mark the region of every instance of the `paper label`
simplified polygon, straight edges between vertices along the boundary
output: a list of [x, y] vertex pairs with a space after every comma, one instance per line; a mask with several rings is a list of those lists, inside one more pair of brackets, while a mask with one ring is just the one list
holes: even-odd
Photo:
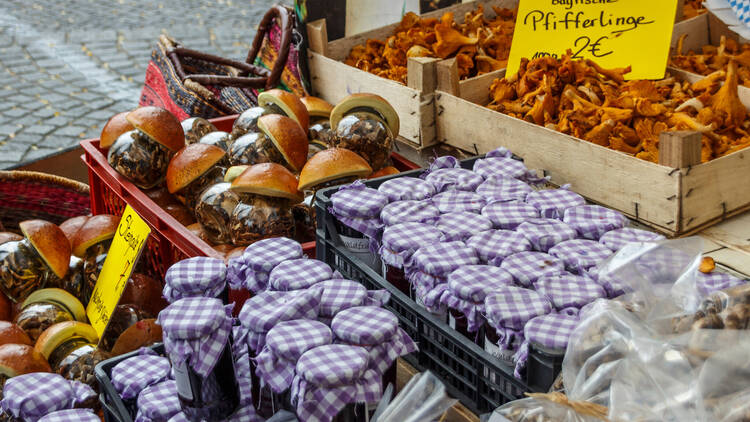
[[521, 0], [507, 69], [506, 77], [511, 77], [518, 72], [522, 58], [532, 59], [547, 56], [560, 58], [570, 48], [574, 59], [591, 59], [604, 68], [614, 68], [632, 66], [631, 72], [625, 75], [625, 79], [660, 79], [664, 77], [668, 58], [678, 0]]
[[151, 229], [129, 205], [125, 209], [110, 247], [86, 311], [89, 320], [101, 339], [112, 314], [118, 303], [135, 265], [145, 245]]
[[193, 400], [193, 395], [191, 385], [190, 377], [188, 372], [187, 361], [183, 361], [181, 364], [173, 367], [175, 379], [179, 396], [188, 401]]
[[341, 238], [346, 248], [355, 253], [369, 253], [369, 240], [366, 238], [356, 238], [340, 235]]

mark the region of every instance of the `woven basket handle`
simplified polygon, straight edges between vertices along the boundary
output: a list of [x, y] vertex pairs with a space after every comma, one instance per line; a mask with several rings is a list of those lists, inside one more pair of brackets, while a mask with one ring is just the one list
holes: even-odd
[[[280, 46], [276, 61], [268, 77], [265, 89], [270, 89], [278, 85], [282, 73], [285, 67], [292, 39], [293, 23], [290, 10], [280, 5], [275, 5], [266, 12], [259, 25], [257, 32], [247, 56], [246, 63], [251, 64], [255, 62], [265, 37], [269, 30], [275, 18], [281, 29], [281, 35]], [[245, 75], [244, 71], [241, 75]]]

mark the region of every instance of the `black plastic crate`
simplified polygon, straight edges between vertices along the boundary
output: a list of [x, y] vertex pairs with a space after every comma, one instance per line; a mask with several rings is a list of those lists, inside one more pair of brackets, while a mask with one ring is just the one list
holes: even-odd
[[[421, 371], [430, 370], [444, 381], [449, 392], [471, 410], [478, 414], [488, 412], [505, 403], [523, 397], [524, 392], [546, 392], [553, 383], [562, 363], [562, 356], [530, 356], [529, 365], [544, 363], [543, 367], [530, 369], [527, 365], [527, 378], [524, 382], [514, 377], [512, 367], [493, 357], [482, 348], [433, 316], [346, 249], [335, 228], [335, 218], [327, 211], [331, 205], [330, 196], [339, 189], [335, 187], [318, 191], [315, 198], [315, 208], [317, 221], [316, 242], [316, 257], [332, 266], [348, 278], [359, 281], [369, 289], [387, 289], [391, 294], [391, 301], [385, 306], [397, 315], [401, 326], [419, 344], [419, 351], [406, 357], [406, 361]], [[417, 177], [425, 170], [415, 170], [364, 182], [367, 186], [375, 188], [387, 180], [399, 177]], [[470, 169], [480, 156], [461, 161], [461, 166]]]

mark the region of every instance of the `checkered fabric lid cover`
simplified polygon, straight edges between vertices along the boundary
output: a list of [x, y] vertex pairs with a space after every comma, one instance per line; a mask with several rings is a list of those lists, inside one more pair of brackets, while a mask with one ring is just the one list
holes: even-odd
[[[241, 407], [226, 419], [226, 422], [264, 422], [265, 419], [257, 415], [255, 408], [252, 404]], [[179, 412], [167, 421], [169, 422], [191, 422], [183, 412]]]
[[454, 212], [466, 211], [467, 212], [479, 213], [486, 203], [485, 198], [477, 193], [465, 191], [446, 191], [437, 194], [431, 198], [431, 202], [437, 207], [440, 212], [444, 214]]
[[433, 185], [438, 193], [451, 190], [474, 191], [484, 180], [481, 176], [468, 169], [458, 168], [448, 168], [444, 169], [438, 169], [430, 172], [425, 176], [425, 180]]
[[320, 386], [344, 386], [361, 378], [368, 365], [368, 352], [362, 347], [340, 344], [331, 344], [317, 347], [304, 353], [297, 362], [296, 371], [299, 376], [312, 384]]
[[172, 380], [168, 380], [161, 383], [150, 386], [143, 390], [139, 395], [137, 401], [138, 411], [136, 417], [135, 422], [156, 422], [168, 420], [182, 410], [179, 399], [176, 381]]
[[517, 227], [516, 231], [524, 236], [531, 244], [534, 250], [546, 252], [552, 247], [564, 241], [575, 239], [577, 235], [576, 231], [564, 222], [555, 219], [543, 218], [523, 222]]
[[522, 234], [507, 230], [489, 230], [474, 235], [466, 241], [467, 246], [474, 248], [482, 261], [496, 266], [500, 264], [504, 258], [519, 252], [528, 251], [532, 248], [531, 244]]
[[189, 364], [197, 374], [207, 378], [218, 362], [225, 347], [228, 343], [232, 325], [231, 311], [233, 305], [223, 305], [221, 300], [212, 298], [185, 298], [173, 303], [159, 313], [157, 320], [163, 331], [164, 346], [173, 366], [178, 366], [185, 362]]
[[525, 165], [521, 161], [506, 157], [489, 157], [491, 158], [480, 159], [476, 160], [473, 167], [473, 171], [486, 179], [486, 178], [494, 176], [501, 176], [519, 179], [524, 177], [528, 171]]
[[696, 283], [699, 291], [702, 295], [707, 295], [716, 291], [725, 289], [747, 283], [749, 281], [738, 278], [726, 273], [715, 271], [710, 273], [706, 273], [698, 272]]
[[337, 217], [337, 220], [344, 225], [365, 235], [372, 241], [377, 240], [380, 236], [384, 225], [379, 216], [372, 218], [359, 218]]
[[585, 205], [585, 199], [577, 193], [567, 190], [567, 185], [557, 189], [540, 190], [532, 192], [526, 197], [526, 202], [535, 206], [543, 217], [562, 219], [565, 210], [577, 206]]
[[627, 223], [627, 219], [620, 213], [611, 209], [596, 205], [584, 205], [576, 207], [565, 209], [563, 221], [575, 229], [581, 238], [597, 240], [604, 234], [612, 230], [623, 228]]
[[[447, 155], [447, 156], [436, 157], [428, 167], [428, 171], [433, 171], [439, 169], [460, 168], [460, 161], [455, 157]], [[426, 176], [426, 172], [423, 176]]]
[[384, 207], [380, 215], [381, 221], [387, 226], [391, 226], [402, 223], [411, 222], [419, 222], [428, 223], [433, 222], [440, 216], [440, 211], [435, 205], [428, 201], [405, 200], [390, 203]]
[[154, 355], [136, 355], [122, 361], [113, 367], [111, 373], [111, 380], [113, 385], [120, 396], [126, 400], [136, 398], [143, 389], [149, 386], [163, 381], [169, 377], [171, 369], [171, 365], [168, 358]]
[[320, 306], [319, 315], [323, 317], [332, 317], [342, 310], [363, 304], [367, 298], [368, 294], [367, 289], [361, 284], [354, 281], [343, 279], [330, 279], [317, 285], [323, 289]]
[[555, 313], [536, 317], [532, 319], [525, 325], [524, 332], [526, 340], [530, 342], [536, 343], [548, 349], [565, 350], [571, 334], [578, 324], [579, 320], [578, 315], [573, 315], [565, 313]]
[[0, 402], [0, 407], [6, 413], [22, 420], [34, 422], [43, 416], [54, 411], [73, 408], [93, 398], [97, 395], [88, 385], [75, 381], [68, 381], [59, 374], [47, 373], [30, 373], [7, 379], [3, 389], [3, 398]]
[[488, 204], [482, 209], [481, 214], [486, 217], [492, 222], [494, 227], [500, 229], [516, 229], [522, 222], [540, 218], [540, 213], [534, 206], [523, 202], [507, 201], [496, 201]]
[[622, 295], [632, 290], [627, 283], [625, 283], [621, 280], [619, 280], [611, 274], [607, 274], [601, 275], [599, 267], [592, 267], [585, 274], [598, 284], [604, 288], [608, 298], [612, 299]]
[[527, 184], [517, 179], [501, 176], [494, 176], [487, 178], [475, 191], [489, 201], [510, 201], [515, 200], [520, 201], [524, 201], [526, 197], [533, 189]]
[[331, 195], [332, 212], [338, 217], [361, 218], [370, 218], [377, 217], [384, 206], [388, 204], [389, 200], [387, 196], [375, 189], [367, 187], [360, 179], [350, 184], [339, 188], [338, 191]]
[[580, 273], [589, 269], [597, 265], [611, 256], [613, 252], [603, 244], [593, 240], [583, 239], [575, 239], [562, 242], [549, 249], [549, 254], [562, 260], [569, 271]]
[[552, 305], [548, 299], [540, 293], [532, 290], [511, 286], [503, 286], [494, 293], [486, 297], [484, 305], [485, 315], [489, 323], [496, 328], [503, 327], [518, 330], [522, 330], [526, 322], [535, 317], [547, 314], [552, 311]]
[[317, 283], [332, 278], [334, 272], [329, 265], [324, 262], [314, 259], [300, 258], [298, 259], [288, 260], [276, 266], [271, 272], [269, 278], [269, 289], [281, 291], [299, 290], [308, 288]]
[[101, 422], [101, 419], [90, 409], [68, 409], [64, 410], [61, 410], [50, 413], [40, 419], [39, 422]]
[[564, 272], [564, 263], [557, 258], [545, 253], [526, 251], [512, 255], [503, 260], [501, 267], [512, 274], [517, 284], [524, 287], [531, 287], [539, 277], [546, 274]]
[[606, 297], [606, 293], [602, 287], [589, 278], [568, 273], [564, 274], [548, 275], [540, 277], [535, 284], [536, 290], [548, 297], [557, 310], [562, 310], [566, 308], [580, 308], [589, 303], [597, 299]]
[[457, 269], [449, 274], [448, 279], [448, 286], [454, 295], [462, 299], [471, 301], [475, 303], [482, 303], [488, 294], [504, 286], [513, 285], [513, 278], [511, 274], [501, 268], [487, 265], [468, 265]]
[[492, 229], [492, 224], [486, 217], [469, 212], [453, 212], [441, 215], [437, 220], [436, 225], [445, 235], [445, 239], [450, 241], [457, 240], [464, 240], [477, 233]]
[[266, 289], [269, 273], [279, 264], [284, 261], [303, 257], [303, 251], [300, 243], [288, 238], [278, 237], [261, 240], [249, 245], [241, 256], [229, 260], [227, 271], [227, 278], [231, 287], [235, 289], [246, 288], [255, 294]]
[[331, 324], [331, 328], [337, 339], [349, 344], [365, 346], [371, 346], [386, 342], [397, 333], [398, 327], [398, 320], [396, 316], [388, 310], [374, 306], [360, 306], [347, 309], [338, 313], [333, 319]]
[[624, 228], [616, 229], [603, 234], [599, 240], [602, 243], [610, 249], [614, 251], [618, 251], [628, 243], [633, 242], [653, 242], [663, 240], [666, 238], [659, 234], [644, 230], [627, 227]]
[[463, 242], [457, 241], [431, 244], [422, 247], [417, 250], [406, 264], [409, 273], [417, 271], [436, 276], [446, 275], [450, 272], [461, 266], [466, 265], [478, 264], [479, 260], [473, 248], [466, 246]]
[[413, 253], [421, 246], [442, 241], [444, 237], [443, 233], [437, 228], [431, 225], [420, 223], [404, 223], [386, 227], [383, 233], [381, 241], [382, 245], [379, 252], [382, 260], [387, 264], [397, 268], [402, 268], [405, 261], [409, 260]]
[[171, 303], [183, 298], [199, 296], [215, 298], [219, 296], [226, 287], [227, 267], [223, 260], [209, 257], [193, 257], [177, 262], [168, 269], [165, 275], [165, 286], [163, 292], [165, 298]]
[[407, 200], [415, 200], [419, 201], [427, 199], [436, 193], [435, 187], [430, 183], [422, 179], [414, 177], [398, 177], [384, 182], [378, 187], [378, 191], [386, 195], [391, 202]]
[[240, 311], [239, 318], [242, 325], [255, 332], [266, 333], [278, 323], [285, 321], [299, 319], [315, 319], [318, 315], [320, 301], [323, 289], [317, 287], [305, 290], [285, 292], [277, 291], [266, 291], [247, 300]]

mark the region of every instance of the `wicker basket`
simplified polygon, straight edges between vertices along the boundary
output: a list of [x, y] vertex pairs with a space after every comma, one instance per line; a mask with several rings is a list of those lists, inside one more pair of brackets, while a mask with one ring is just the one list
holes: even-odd
[[65, 178], [45, 173], [25, 171], [0, 171], [0, 231], [19, 231], [18, 226], [19, 222], [31, 219], [42, 219], [58, 224], [71, 217], [90, 214], [90, 204], [89, 187], [82, 183]]

